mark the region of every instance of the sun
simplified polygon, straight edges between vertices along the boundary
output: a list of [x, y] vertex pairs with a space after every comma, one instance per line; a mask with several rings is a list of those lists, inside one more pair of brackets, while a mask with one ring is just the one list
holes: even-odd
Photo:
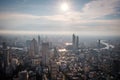
[[62, 9], [60, 10], [67, 11], [69, 10], [69, 5], [66, 3], [62, 3], [60, 8]]

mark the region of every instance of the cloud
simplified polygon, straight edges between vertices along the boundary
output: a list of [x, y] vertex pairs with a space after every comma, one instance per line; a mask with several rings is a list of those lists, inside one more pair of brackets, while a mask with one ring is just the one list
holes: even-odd
[[[24, 34], [26, 30], [29, 33], [37, 33], [35, 32], [40, 33], [36, 31], [41, 31], [41, 33], [53, 32], [58, 31], [60, 34], [61, 32], [64, 33], [66, 32], [67, 34], [71, 32], [71, 33], [76, 32], [80, 33], [81, 34], [86, 33], [86, 34], [90, 33], [92, 35], [94, 33], [101, 34], [99, 33], [104, 33], [106, 32], [108, 34], [119, 34], [120, 29], [119, 25], [120, 27], [119, 21], [120, 21], [119, 19], [111, 20], [104, 20], [88, 19], [80, 19], [79, 17], [75, 17], [79, 15], [80, 14], [74, 13], [76, 14], [72, 13], [63, 15], [44, 16], [38, 16], [27, 14], [20, 14], [15, 13], [9, 14], [11, 13], [7, 14], [0, 14], [0, 20], [4, 22], [2, 22], [0, 23], [0, 27], [2, 31], [3, 29], [2, 33], [4, 33], [4, 30], [14, 30], [15, 34], [17, 31], [24, 31]], [[70, 17], [65, 15], [71, 15]], [[7, 32], [11, 33], [8, 31], [7, 31]], [[70, 14], [75, 14], [73, 15]], [[1, 27], [2, 26], [4, 27]], [[16, 32], [15, 31], [16, 29]]]
[[85, 5], [82, 10], [83, 12], [82, 13], [84, 14], [81, 14], [87, 17], [94, 18], [106, 16], [106, 15], [110, 15], [119, 14], [120, 12], [118, 11], [117, 10], [118, 6], [120, 8], [119, 4], [120, 6], [120, 0], [94, 0], [86, 4]]
[[120, 29], [120, 23], [119, 25], [120, 19], [100, 19], [98, 18], [104, 17], [108, 15], [112, 15], [119, 14], [120, 12], [116, 10], [119, 6], [118, 4], [120, 1], [118, 0], [93, 0], [88, 3], [87, 3], [83, 6], [82, 11], [69, 11], [65, 13], [59, 13], [54, 15], [40, 16], [35, 15], [31, 14], [15, 13], [0, 13], [0, 29], [4, 31], [0, 31], [0, 32], [4, 33], [6, 30], [9, 34], [10, 32], [8, 31], [16, 30], [15, 33], [17, 33], [17, 31], [23, 31], [24, 34], [27, 29], [28, 34], [29, 33], [34, 33], [34, 31], [38, 33], [40, 33], [36, 31], [41, 31], [41, 33], [50, 33], [54, 31], [54, 32], [61, 33], [67, 33], [65, 34], [77, 32], [81, 34], [92, 34], [90, 35], [97, 34], [103, 34], [111, 35], [113, 34], [120, 35], [119, 33]]

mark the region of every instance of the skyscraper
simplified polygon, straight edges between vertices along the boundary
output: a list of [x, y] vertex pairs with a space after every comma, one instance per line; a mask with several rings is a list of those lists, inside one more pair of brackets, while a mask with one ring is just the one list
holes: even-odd
[[39, 47], [41, 43], [40, 36], [38, 36], [38, 45]]
[[59, 55], [57, 51], [57, 50], [56, 46], [54, 49], [54, 53], [53, 57], [54, 59], [59, 57]]
[[38, 54], [38, 47], [37, 42], [33, 37], [33, 41], [32, 39], [30, 46], [29, 55], [32, 57], [37, 54]]
[[74, 35], [73, 33], [72, 40], [73, 52], [75, 52], [76, 53], [79, 47], [79, 37]]
[[7, 46], [5, 42], [3, 42], [2, 47], [2, 49], [0, 53], [0, 71], [6, 74], [6, 70], [9, 65], [9, 52], [7, 48]]
[[4, 58], [4, 62], [5, 66], [8, 66], [9, 64], [9, 52], [7, 48], [7, 46], [5, 42], [3, 42], [3, 48], [2, 46], [3, 50]]
[[74, 34], [73, 33], [72, 40], [73, 52], [75, 52], [76, 44], [75, 46], [76, 40], [75, 38], [76, 38]]
[[100, 49], [101, 45], [100, 47], [101, 40], [98, 40], [98, 49]]
[[47, 42], [43, 43], [42, 44], [42, 51], [41, 49], [42, 53], [42, 64], [45, 65], [45, 66], [49, 64], [49, 54], [50, 56], [49, 49], [49, 43]]
[[78, 51], [79, 45], [79, 37], [77, 35], [76, 42], [76, 48]]
[[41, 51], [40, 53], [41, 49], [41, 40], [39, 35], [38, 38], [38, 53], [41, 57], [42, 56]]

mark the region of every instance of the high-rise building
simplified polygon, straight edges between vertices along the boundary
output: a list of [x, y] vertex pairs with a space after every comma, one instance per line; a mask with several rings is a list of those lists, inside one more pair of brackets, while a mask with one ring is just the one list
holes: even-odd
[[3, 47], [2, 45], [4, 57], [4, 63], [5, 67], [9, 65], [9, 52], [7, 48], [7, 46], [5, 42], [3, 42]]
[[2, 49], [0, 53], [0, 68], [2, 71], [2, 72], [6, 74], [6, 70], [9, 65], [9, 49], [8, 51], [7, 46], [5, 42], [3, 42], [2, 47]]
[[4, 72], [4, 55], [2, 51], [2, 48], [0, 51], [0, 76], [1, 78]]
[[42, 50], [41, 48], [42, 54], [42, 64], [46, 66], [49, 64], [49, 58], [50, 54], [49, 49], [49, 43], [47, 42], [43, 43], [42, 44]]
[[72, 40], [73, 45], [75, 45], [75, 35], [73, 33]]
[[55, 61], [56, 60], [51, 60], [50, 62], [51, 66], [50, 64], [51, 76], [52, 80], [56, 80], [58, 72], [59, 72], [59, 68]]
[[74, 33], [72, 39], [73, 52], [77, 52], [77, 51], [79, 47], [79, 37], [74, 35]]
[[40, 36], [38, 36], [38, 45], [39, 47], [41, 43]]
[[98, 40], [98, 47], [100, 50], [101, 45], [100, 47], [101, 40]]
[[53, 58], [55, 59], [59, 57], [59, 55], [57, 51], [57, 48], [55, 46], [54, 51]]
[[76, 48], [78, 51], [79, 45], [79, 37], [77, 35], [76, 42]]
[[33, 41], [32, 39], [30, 46], [29, 55], [32, 57], [37, 54], [38, 54], [38, 47], [37, 42], [33, 37]]
[[73, 52], [75, 52], [75, 47], [76, 47], [75, 43], [76, 43], [75, 35], [73, 34], [72, 40]]
[[38, 38], [38, 53], [41, 57], [42, 56], [41, 51], [41, 40], [39, 35]]

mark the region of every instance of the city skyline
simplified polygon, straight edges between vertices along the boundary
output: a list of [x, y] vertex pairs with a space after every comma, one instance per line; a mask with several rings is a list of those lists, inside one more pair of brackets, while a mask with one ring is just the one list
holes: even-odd
[[[87, 80], [91, 79], [100, 80], [118, 80], [120, 79], [119, 75], [120, 71], [119, 67], [120, 67], [119, 62], [120, 64], [120, 54], [119, 56], [120, 50], [119, 51], [120, 45], [120, 40], [116, 39], [112, 40], [114, 38], [106, 39], [100, 39], [94, 40], [96, 39], [92, 38], [92, 41], [81, 41], [81, 37], [79, 38], [76, 34], [72, 34], [70, 40], [72, 41], [70, 45], [69, 40], [64, 41], [66, 37], [59, 39], [59, 37], [56, 37], [57, 39], [58, 40], [53, 39], [53, 42], [49, 41], [52, 39], [48, 38], [48, 41], [45, 41], [44, 38], [43, 38], [38, 35], [37, 39], [36, 40], [33, 36], [33, 39], [21, 40], [21, 37], [17, 38], [7, 37], [0, 36], [1, 37], [0, 42], [0, 79], [3, 80]], [[56, 45], [56, 40], [57, 42], [57, 44]]]
[[[58, 34], [71, 35], [72, 33], [76, 33], [79, 35], [92, 35], [99, 36], [97, 35], [106, 36], [120, 36], [120, 32], [119, 34], [120, 28], [120, 23], [119, 25], [120, 19], [120, 5], [119, 7], [120, 1], [118, 0], [110, 0], [112, 1], [106, 0], [1, 0], [0, 3], [0, 34]], [[66, 11], [61, 10], [60, 7], [65, 1], [70, 9]]]

